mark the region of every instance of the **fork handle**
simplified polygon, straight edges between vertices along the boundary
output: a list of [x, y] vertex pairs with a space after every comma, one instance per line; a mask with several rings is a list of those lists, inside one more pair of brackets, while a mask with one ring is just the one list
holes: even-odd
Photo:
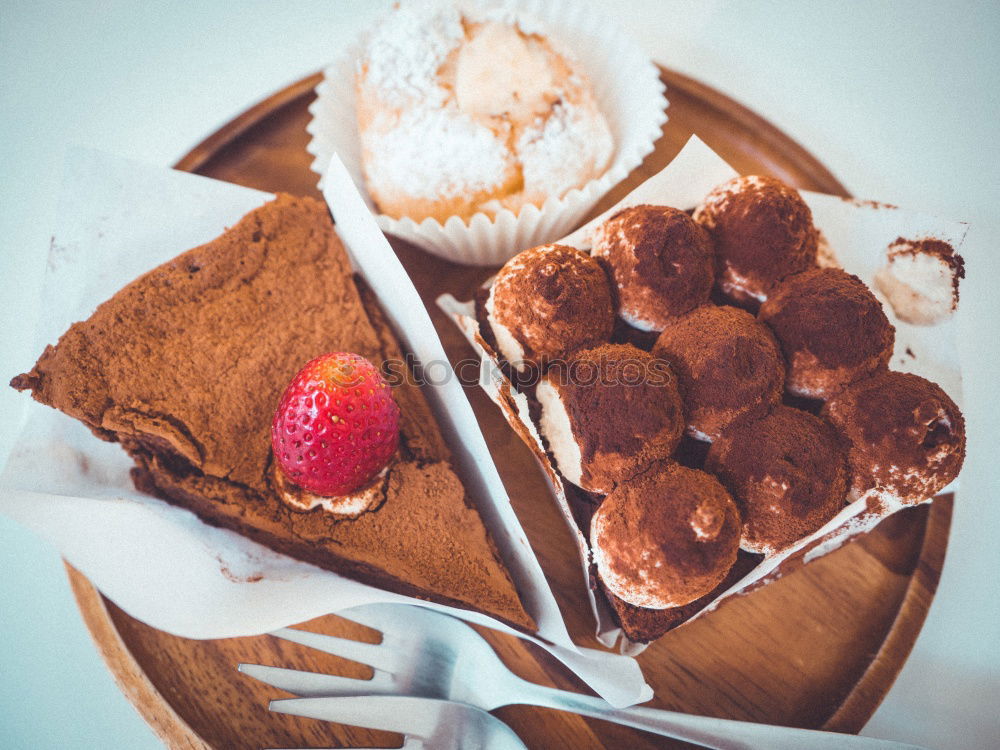
[[602, 699], [541, 686], [525, 681], [518, 703], [553, 708], [612, 722], [661, 735], [694, 743], [717, 750], [755, 750], [766, 747], [772, 750], [841, 750], [847, 747], [874, 750], [924, 750], [916, 746], [878, 739], [845, 734], [762, 724], [687, 714], [638, 706], [624, 709], [614, 709]]

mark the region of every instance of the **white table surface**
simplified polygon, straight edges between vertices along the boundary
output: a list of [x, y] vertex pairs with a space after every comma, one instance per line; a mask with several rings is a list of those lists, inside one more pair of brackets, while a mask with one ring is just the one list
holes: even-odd
[[[941, 748], [988, 748], [1000, 744], [1000, 583], [1000, 473], [994, 451], [1000, 436], [1000, 400], [996, 393], [1000, 307], [991, 284], [999, 265], [1000, 203], [1000, 3], [881, 2], [829, 3], [624, 0], [612, 6], [619, 22], [655, 60], [713, 85], [762, 114], [819, 157], [853, 193], [972, 222], [965, 254], [969, 276], [962, 286], [961, 338], [970, 447], [940, 588], [913, 654], [864, 733]], [[37, 355], [28, 345], [47, 246], [46, 232], [66, 144], [80, 144], [167, 166], [209, 133], [257, 100], [321, 66], [388, 3], [319, 0], [215, 2], [3, 0], [0, 14], [0, 382], [30, 367]], [[4, 748], [157, 748], [160, 743], [115, 686], [83, 627], [57, 554], [15, 523], [0, 517], [0, 741]], [[0, 458], [12, 446], [24, 397], [0, 386]]]

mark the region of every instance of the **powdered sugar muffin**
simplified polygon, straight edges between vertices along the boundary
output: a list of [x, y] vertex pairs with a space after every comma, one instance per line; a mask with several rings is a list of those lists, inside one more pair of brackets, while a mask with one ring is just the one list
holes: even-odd
[[603, 174], [615, 150], [610, 128], [600, 112], [589, 81], [561, 49], [526, 14], [468, 4], [400, 5], [370, 35], [356, 73], [357, 113], [365, 183], [380, 211], [394, 218], [409, 217], [418, 222], [430, 216], [443, 223], [452, 215], [467, 218], [479, 211], [492, 215], [504, 207], [517, 213], [526, 204], [542, 205], [549, 196], [559, 196]]

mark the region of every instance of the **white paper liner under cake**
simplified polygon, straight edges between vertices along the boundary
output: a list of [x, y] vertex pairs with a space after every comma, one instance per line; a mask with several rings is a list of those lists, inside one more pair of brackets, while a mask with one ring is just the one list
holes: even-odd
[[[390, 593], [276, 553], [233, 532], [206, 525], [192, 513], [136, 491], [128, 474], [133, 464], [119, 445], [99, 440], [80, 422], [25, 397], [25, 425], [0, 477], [0, 510], [48, 540], [107, 597], [135, 618], [164, 631], [188, 638], [218, 638], [260, 634], [333, 612], [375, 602], [407, 603], [437, 609], [476, 623], [525, 637], [488, 616]], [[36, 338], [37, 353], [132, 279], [190, 248], [208, 242], [272, 196], [265, 193], [185, 173], [141, 165], [87, 150], [70, 153], [50, 250]], [[509, 569], [527, 610], [538, 624], [537, 638], [529, 638], [557, 657], [613, 705], [624, 706], [648, 700], [652, 694], [635, 662], [607, 652], [577, 647], [570, 638], [551, 591], [508, 499], [462, 387], [455, 381], [423, 388], [457, 461], [459, 471]], [[349, 211], [336, 208], [338, 227], [358, 271], [379, 296], [382, 306], [418, 362], [447, 361], [426, 311], [383, 235], [371, 224], [368, 234], [349, 233], [352, 212], [371, 222], [362, 200], [350, 185]]]
[[[608, 121], [616, 144], [611, 164], [602, 176], [560, 197], [550, 197], [541, 208], [528, 204], [517, 214], [504, 208], [494, 218], [478, 212], [467, 222], [453, 216], [444, 224], [430, 218], [418, 223], [409, 218], [396, 219], [376, 213], [377, 224], [384, 232], [404, 239], [447, 260], [468, 265], [499, 266], [522, 249], [552, 241], [577, 226], [599, 199], [635, 169], [652, 150], [666, 120], [667, 101], [657, 67], [614, 25], [587, 5], [569, 0], [514, 0], [486, 4], [515, 8], [542, 21], [549, 36], [569, 49], [593, 84], [598, 105]], [[307, 128], [312, 137], [307, 149], [315, 156], [311, 169], [323, 177], [334, 153], [338, 154], [373, 213], [376, 207], [364, 186], [356, 112], [355, 69], [363, 48], [360, 39], [324, 71], [324, 79], [316, 88], [317, 97], [310, 107], [312, 119]]]
[[[874, 291], [874, 275], [885, 262], [887, 247], [898, 238], [934, 238], [949, 243], [958, 253], [969, 227], [965, 224], [870, 201], [851, 200], [803, 190], [799, 192], [811, 208], [815, 222], [841, 267], [858, 276]], [[612, 648], [616, 643], [623, 654], [638, 654], [647, 646], [629, 641], [616, 623], [607, 602], [589, 587], [592, 556], [589, 541], [576, 524], [565, 494], [564, 481], [545, 450], [536, 425], [532, 422], [526, 396], [517, 391], [501, 369], [499, 359], [481, 336], [474, 305], [443, 294], [437, 304], [448, 313], [481, 358], [480, 385], [501, 410], [510, 425], [535, 454], [553, 488], [553, 494], [579, 550], [581, 564], [596, 622], [597, 639]], [[559, 242], [588, 250], [592, 230], [621, 208], [646, 203], [668, 205], [685, 210], [694, 208], [713, 187], [737, 175], [736, 171], [694, 135], [671, 163], [611, 208]], [[856, 535], [872, 530], [881, 520], [907, 506], [897, 499], [876, 513], [868, 511], [865, 497], [848, 505], [821, 529], [782, 551], [765, 557], [751, 572], [696, 613], [687, 623], [713, 610], [731, 596], [746, 593], [799, 567], [834, 551]], [[911, 325], [898, 319], [889, 305], [883, 304], [887, 316], [896, 329], [895, 350], [889, 367], [896, 370], [915, 373], [939, 384], [961, 408], [962, 388], [957, 347], [956, 314], [934, 326]], [[942, 491], [955, 491], [957, 480]]]

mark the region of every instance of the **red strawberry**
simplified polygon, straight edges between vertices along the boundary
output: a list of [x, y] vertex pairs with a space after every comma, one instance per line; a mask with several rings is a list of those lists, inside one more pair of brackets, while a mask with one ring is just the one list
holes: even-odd
[[321, 496], [333, 496], [347, 494], [363, 486], [383, 469], [397, 449], [399, 434], [399, 409], [393, 399], [390, 387], [372, 363], [357, 354], [338, 352], [321, 356], [311, 361], [294, 377], [282, 396], [272, 424], [272, 449], [280, 467], [290, 481], [308, 491]]

